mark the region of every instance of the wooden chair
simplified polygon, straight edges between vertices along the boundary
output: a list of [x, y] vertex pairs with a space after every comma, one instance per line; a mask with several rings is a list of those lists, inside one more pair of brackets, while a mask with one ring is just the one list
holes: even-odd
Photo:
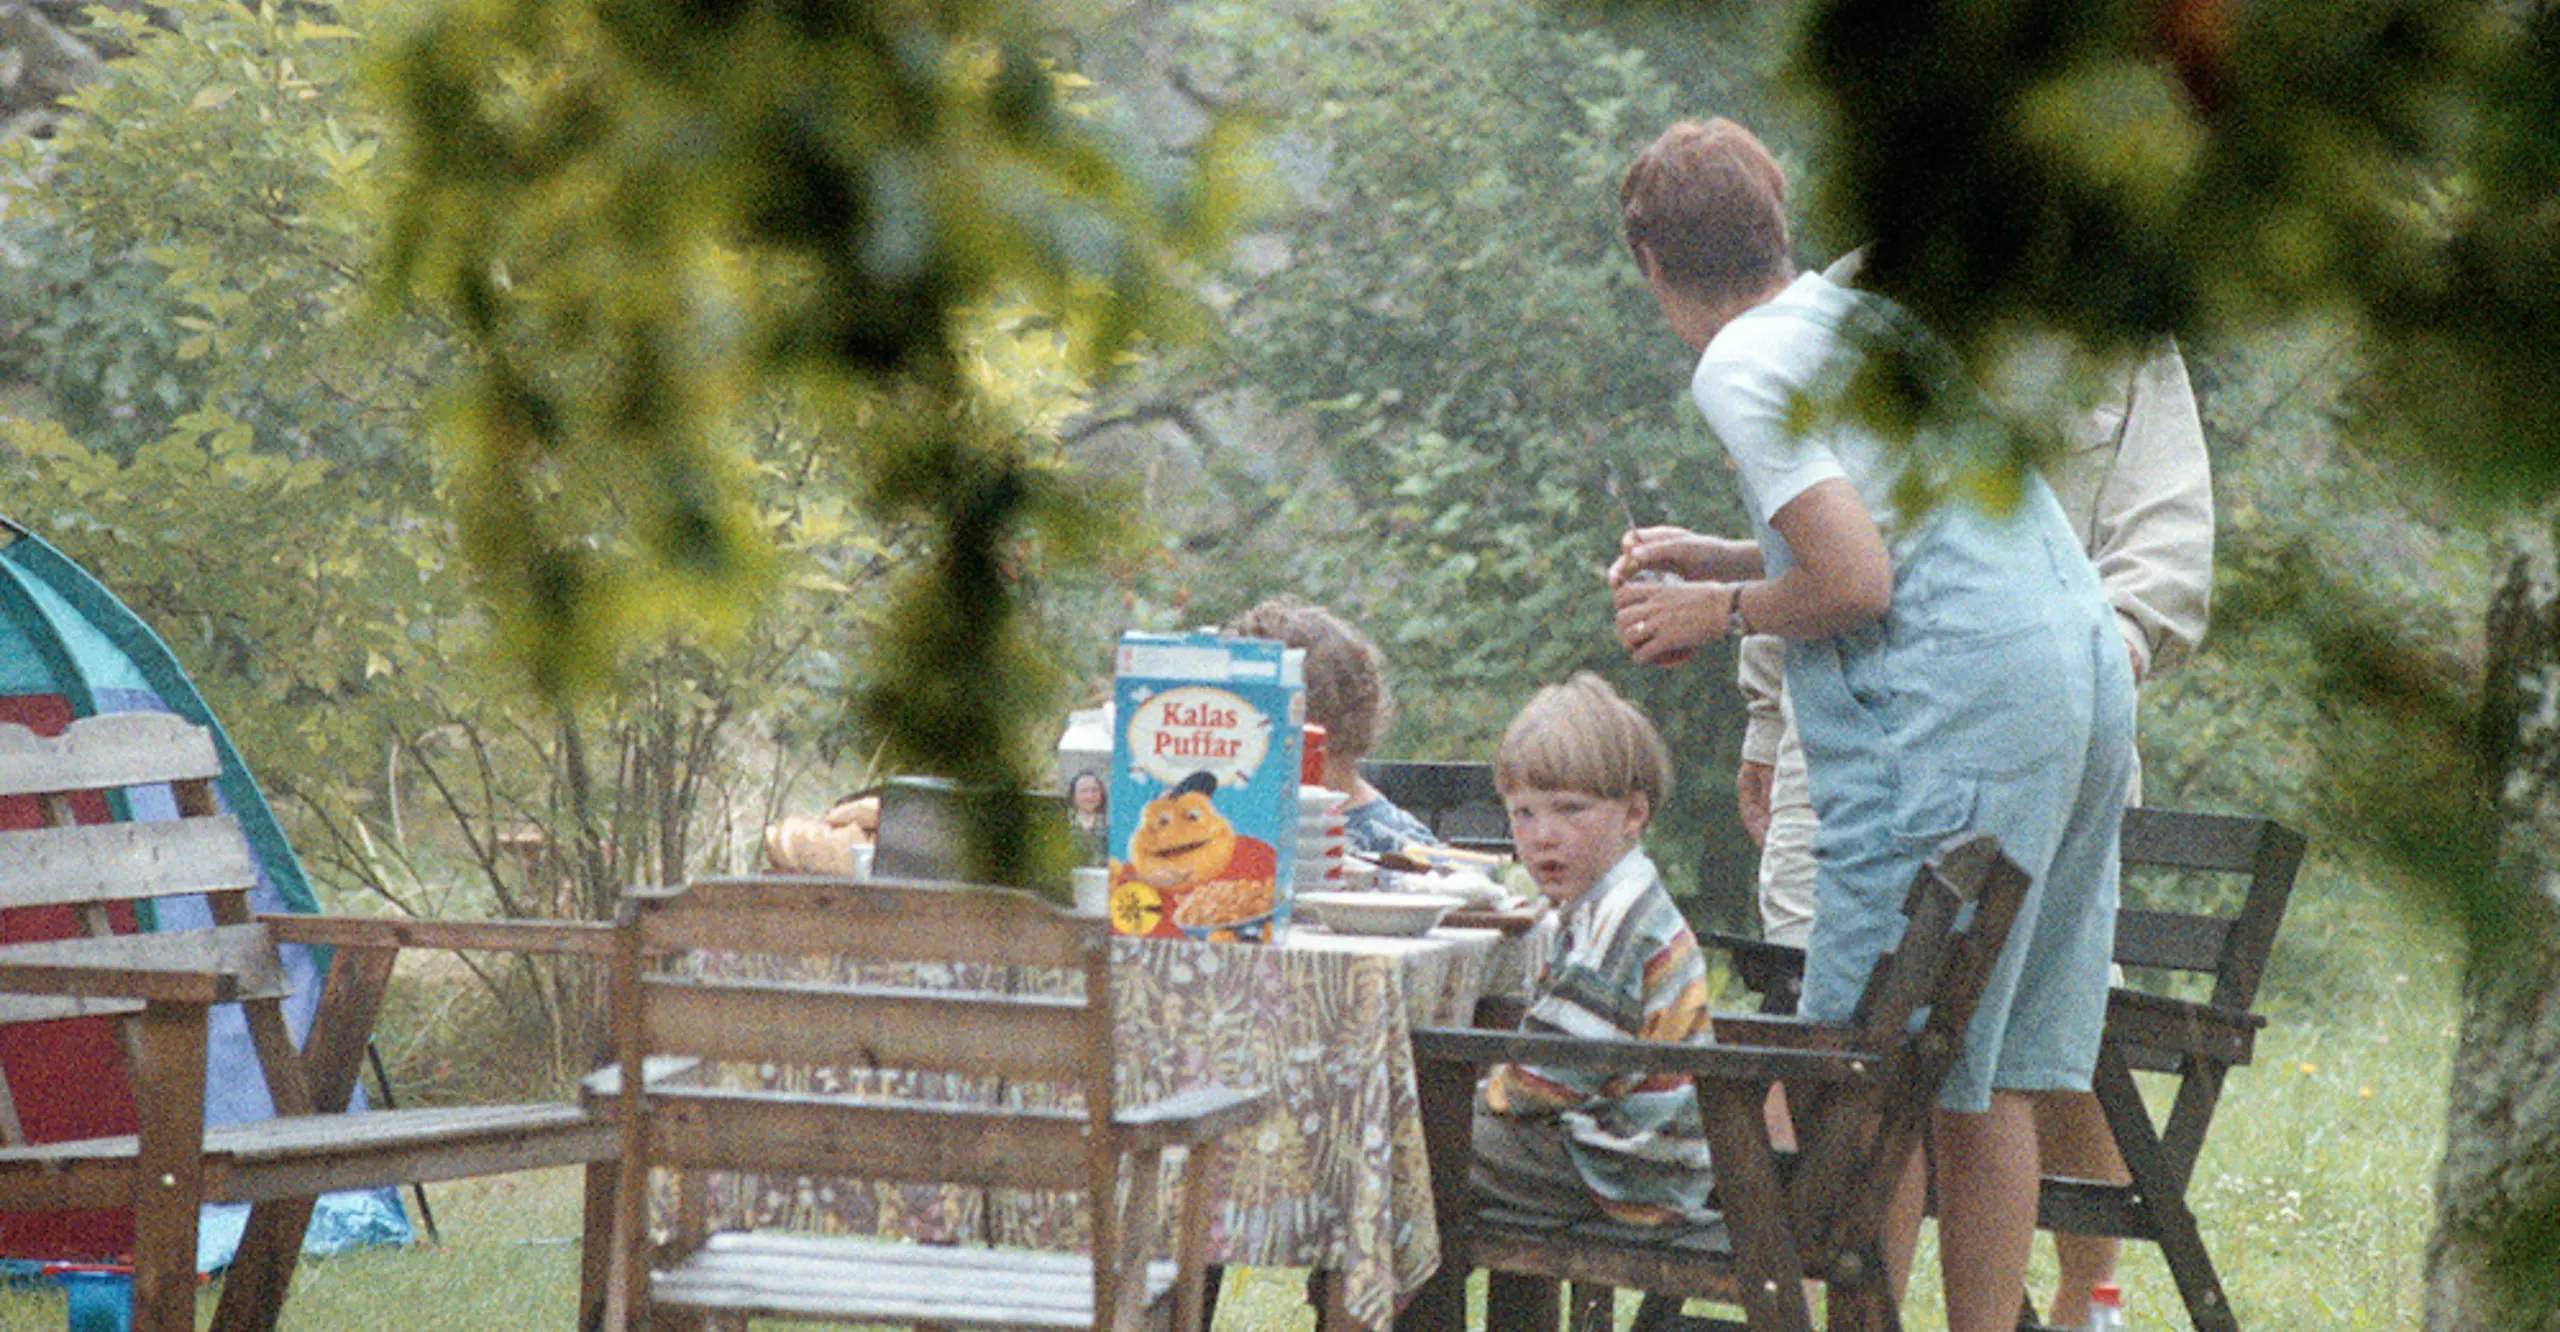
[[1489, 764], [1445, 761], [1361, 761], [1360, 772], [1387, 800], [1423, 821], [1445, 845], [1510, 855], [1513, 849], [1507, 816]]
[[[2237, 1332], [2237, 1323], [2186, 1196], [2228, 1072], [2251, 1061], [2256, 1033], [2266, 1022], [2252, 1007], [2306, 847], [2302, 834], [2266, 819], [2137, 807], [2127, 811], [2121, 840], [2126, 904], [2118, 915], [2115, 957], [2129, 983], [2112, 990], [2094, 1086], [2131, 1178], [2123, 1185], [2050, 1176], [2042, 1182], [2039, 1211], [2040, 1228], [2145, 1241], [2159, 1246], [2197, 1332]], [[1727, 945], [1745, 983], [1790, 1011], [1803, 960], [1799, 951], [1761, 941], [1713, 936], [1707, 943]], [[2188, 882], [2185, 897], [2237, 898], [2232, 910], [2183, 911], [2131, 904], [2144, 897], [2145, 879], [2206, 878], [2219, 888]], [[2165, 1074], [2172, 1080], [2168, 1119], [2155, 1120], [2133, 1073]], [[2171, 994], [2177, 977], [2189, 978], [2200, 999]], [[2031, 1304], [2022, 1313], [2021, 1327], [2037, 1323]]]
[[[103, 1018], [114, 1022], [140, 1126], [137, 1136], [29, 1144], [0, 1085], [0, 1209], [130, 1208], [134, 1219], [134, 1326], [147, 1332], [177, 1332], [195, 1327], [198, 1209], [205, 1202], [253, 1203], [246, 1235], [224, 1282], [215, 1327], [232, 1332], [271, 1328], [288, 1288], [317, 1192], [603, 1161], [616, 1149], [610, 1130], [568, 1103], [344, 1113], [394, 956], [405, 944], [606, 953], [606, 926], [411, 923], [252, 915], [246, 899], [257, 869], [248, 843], [212, 793], [221, 768], [209, 733], [175, 716], [153, 713], [86, 717], [54, 739], [0, 724], [0, 796], [35, 797], [46, 826], [0, 833], [0, 908], [69, 906], [81, 916], [86, 937], [0, 946], [0, 1024]], [[210, 1129], [204, 1124], [208, 1017], [215, 1005], [241, 1004], [278, 1118]], [[286, 993], [280, 941], [337, 946], [309, 1038], [297, 1049], [280, 1008]], [[213, 924], [205, 928], [116, 934], [115, 918], [141, 903], [197, 895], [207, 900]], [[130, 795], [158, 787], [175, 794], [176, 819], [133, 821]], [[111, 822], [79, 824], [74, 803], [115, 813]], [[590, 1272], [582, 1297], [589, 1308], [601, 1304], [601, 1272]], [[590, 1207], [603, 1208], [598, 1176], [590, 1173]]]
[[[612, 990], [620, 1062], [608, 1094], [622, 1135], [620, 1206], [610, 1237], [590, 1236], [615, 1265], [609, 1328], [663, 1326], [669, 1315], [744, 1329], [747, 1316], [928, 1326], [1125, 1329], [1199, 1325], [1208, 1197], [1201, 1168], [1215, 1139], [1264, 1113], [1267, 1092], [1208, 1088], [1142, 1107], [1116, 1103], [1108, 925], [1013, 891], [957, 885], [760, 876], [638, 892], [626, 899]], [[1082, 1192], [1092, 1240], [1088, 1255], [708, 1227], [703, 1171]], [[962, 1104], [860, 1094], [735, 1089], [704, 1073], [725, 1063], [767, 1068], [896, 1070], [1010, 1080], [1007, 1104]], [[898, 982], [915, 963], [1056, 969], [1074, 980], [1062, 993], [995, 993]], [[797, 958], [835, 954], [862, 983], [784, 983], [744, 978], [763, 956]], [[1151, 1260], [1165, 1150], [1185, 1147], [1174, 1181], [1178, 1230], [1172, 1260]], [[653, 1243], [650, 1171], [675, 1172], [668, 1242]], [[697, 949], [732, 955], [718, 969], [685, 965]], [[1069, 1089], [1070, 1097], [1020, 1096], [1031, 1085]]]
[[[1739, 1305], [1751, 1330], [1801, 1332], [1811, 1325], [1805, 1282], [1826, 1285], [1829, 1329], [1898, 1328], [1879, 1230], [1890, 1190], [1920, 1138], [1991, 963], [2005, 940], [2027, 879], [1987, 835], [1950, 846], [1918, 876], [1906, 905], [1905, 941], [1872, 977], [1852, 1019], [1837, 1026], [1761, 1016], [1717, 1015], [1715, 1043], [1691, 1045], [1437, 1029], [1415, 1033], [1444, 1252], [1442, 1291], [1418, 1297], [1398, 1327], [1434, 1331], [1463, 1327], [1463, 1301], [1448, 1298], [1470, 1267], [1489, 1270], [1488, 1330], [1554, 1327], [1554, 1282], [1571, 1282], [1575, 1331], [1612, 1327], [1615, 1287]], [[1718, 1218], [1704, 1226], [1645, 1229], [1596, 1220], [1566, 1225], [1474, 1203], [1467, 1184], [1474, 1090], [1481, 1068], [1499, 1062], [1687, 1075], [1697, 1088], [1717, 1169]], [[1773, 1147], [1764, 1113], [1770, 1087], [1785, 1084], [1802, 1149], [1787, 1157]]]

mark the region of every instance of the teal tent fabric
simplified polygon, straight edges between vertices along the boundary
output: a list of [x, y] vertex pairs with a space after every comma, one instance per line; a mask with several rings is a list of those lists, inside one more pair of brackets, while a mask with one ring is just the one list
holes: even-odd
[[[76, 717], [130, 711], [170, 711], [210, 730], [224, 766], [217, 793], [256, 851], [262, 874], [251, 901], [262, 911], [313, 911], [317, 906], [299, 862], [246, 764], [164, 643], [109, 590], [54, 548], [8, 520], [0, 518], [0, 719], [54, 734]], [[132, 1132], [133, 1115], [104, 1026], [57, 1023], [0, 1032], [0, 1059], [30, 1139], [41, 1141]], [[0, 1257], [57, 1260], [110, 1259], [129, 1246], [130, 1220], [119, 1212], [0, 1214]], [[238, 1010], [217, 1010], [208, 1059], [208, 1122], [242, 1122], [274, 1114]], [[412, 1237], [395, 1190], [372, 1190], [324, 1198], [306, 1246], [327, 1251]], [[326, 959], [295, 948], [285, 961], [297, 989], [287, 1015], [298, 1031], [307, 1027]], [[226, 1266], [237, 1241], [241, 1209], [208, 1208], [203, 1267]], [[0, 939], [53, 937], [70, 930], [68, 919], [37, 912], [0, 912]], [[200, 900], [165, 903], [134, 922], [138, 929], [204, 923], [209, 919]], [[166, 792], [134, 795], [128, 817], [172, 817]]]

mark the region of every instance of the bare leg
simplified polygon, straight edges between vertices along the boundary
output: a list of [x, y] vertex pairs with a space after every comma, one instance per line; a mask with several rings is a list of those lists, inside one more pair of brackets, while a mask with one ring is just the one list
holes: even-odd
[[[2129, 1177], [2095, 1095], [2083, 1092], [2040, 1093], [2035, 1099], [2036, 1128], [2043, 1173], [2122, 1185]], [[2047, 1319], [2054, 1326], [2077, 1327], [2086, 1320], [2089, 1291], [2094, 1283], [2114, 1280], [2121, 1244], [2114, 1237], [2058, 1233], [2053, 1236], [2060, 1274]]]
[[1936, 1118], [1938, 1161], [1939, 1245], [1950, 1332], [2011, 1332], [2016, 1327], [2028, 1256], [2032, 1246], [2039, 1172], [2032, 1099], [2023, 1093], [1994, 1091], [1988, 1110], [1979, 1114], [1939, 1113]]

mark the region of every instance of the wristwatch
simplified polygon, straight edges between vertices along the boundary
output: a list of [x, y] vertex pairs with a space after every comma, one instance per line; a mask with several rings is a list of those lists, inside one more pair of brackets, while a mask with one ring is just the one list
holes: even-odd
[[1738, 582], [1732, 584], [1728, 604], [1727, 622], [1725, 628], [1726, 637], [1739, 641], [1753, 632], [1745, 617], [1742, 599], [1745, 584]]

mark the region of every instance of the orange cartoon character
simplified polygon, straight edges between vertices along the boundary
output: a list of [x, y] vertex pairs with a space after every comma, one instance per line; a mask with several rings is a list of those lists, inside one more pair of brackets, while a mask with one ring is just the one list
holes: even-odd
[[1222, 941], [1258, 941], [1267, 932], [1275, 898], [1276, 856], [1270, 844], [1240, 834], [1210, 800], [1217, 779], [1203, 771], [1191, 775], [1146, 805], [1129, 840], [1127, 859], [1115, 865], [1111, 906], [1119, 932], [1130, 934], [1168, 934], [1159, 924], [1168, 918], [1185, 936]]

